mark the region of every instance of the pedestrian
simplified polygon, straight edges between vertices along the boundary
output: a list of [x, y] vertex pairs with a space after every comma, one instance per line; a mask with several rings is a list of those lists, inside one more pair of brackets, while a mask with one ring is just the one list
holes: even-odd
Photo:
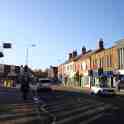
[[24, 73], [22, 77], [21, 84], [21, 88], [22, 96], [24, 100], [27, 100], [28, 94], [29, 94], [30, 86], [29, 87], [30, 78], [28, 74], [28, 73], [27, 69], [28, 70], [27, 66], [25, 66], [24, 71]]

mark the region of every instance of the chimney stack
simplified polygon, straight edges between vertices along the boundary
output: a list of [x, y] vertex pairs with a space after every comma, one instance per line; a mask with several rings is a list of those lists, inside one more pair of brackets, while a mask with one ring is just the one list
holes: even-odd
[[69, 60], [71, 60], [73, 56], [72, 57], [72, 53], [69, 53]]
[[100, 38], [98, 42], [97, 48], [100, 49], [104, 49], [104, 42], [102, 38]]
[[72, 54], [72, 55], [74, 59], [77, 55], [77, 51], [75, 49]]
[[84, 55], [86, 52], [86, 47], [84, 45], [82, 48], [82, 54]]

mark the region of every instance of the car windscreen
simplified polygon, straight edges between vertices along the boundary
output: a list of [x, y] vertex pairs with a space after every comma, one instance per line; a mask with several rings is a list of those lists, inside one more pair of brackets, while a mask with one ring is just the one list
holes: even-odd
[[107, 84], [100, 84], [99, 87], [104, 88], [109, 88], [111, 87]]
[[44, 83], [52, 83], [52, 81], [50, 80], [42, 80], [39, 82]]

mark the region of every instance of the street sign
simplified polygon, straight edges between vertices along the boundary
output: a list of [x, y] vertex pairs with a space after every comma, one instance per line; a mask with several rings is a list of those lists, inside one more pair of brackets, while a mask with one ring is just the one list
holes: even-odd
[[11, 43], [3, 43], [3, 48], [8, 49], [12, 47]]

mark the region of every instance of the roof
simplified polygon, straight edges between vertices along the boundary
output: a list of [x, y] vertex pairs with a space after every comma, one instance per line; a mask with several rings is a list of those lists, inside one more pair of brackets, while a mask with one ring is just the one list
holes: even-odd
[[104, 48], [102, 49], [97, 49], [92, 52], [92, 54], [100, 52], [106, 49]]
[[120, 43], [124, 42], [124, 39], [119, 39], [121, 40], [115, 41], [116, 44], [120, 44]]
[[85, 53], [87, 54], [82, 55], [84, 54], [81, 54], [74, 59], [74, 61], [76, 61], [80, 59], [81, 58], [85, 58], [89, 56], [90, 54], [91, 56], [92, 50], [90, 50]]
[[81, 57], [88, 57], [92, 52], [92, 50], [90, 50], [85, 53], [87, 54], [82, 55], [84, 54], [80, 54], [78, 55], [74, 58], [73, 58], [70, 60], [65, 61], [63, 64], [67, 64], [71, 62], [79, 60]]
[[71, 61], [67, 60], [62, 64], [67, 64]]
[[102, 51], [105, 50], [104, 48], [102, 49], [90, 50], [85, 53], [84, 55], [82, 54], [77, 55], [75, 58], [73, 58], [70, 60], [65, 61], [63, 64], [67, 64], [73, 61], [76, 61], [82, 58], [83, 59], [90, 56], [91, 55]]

